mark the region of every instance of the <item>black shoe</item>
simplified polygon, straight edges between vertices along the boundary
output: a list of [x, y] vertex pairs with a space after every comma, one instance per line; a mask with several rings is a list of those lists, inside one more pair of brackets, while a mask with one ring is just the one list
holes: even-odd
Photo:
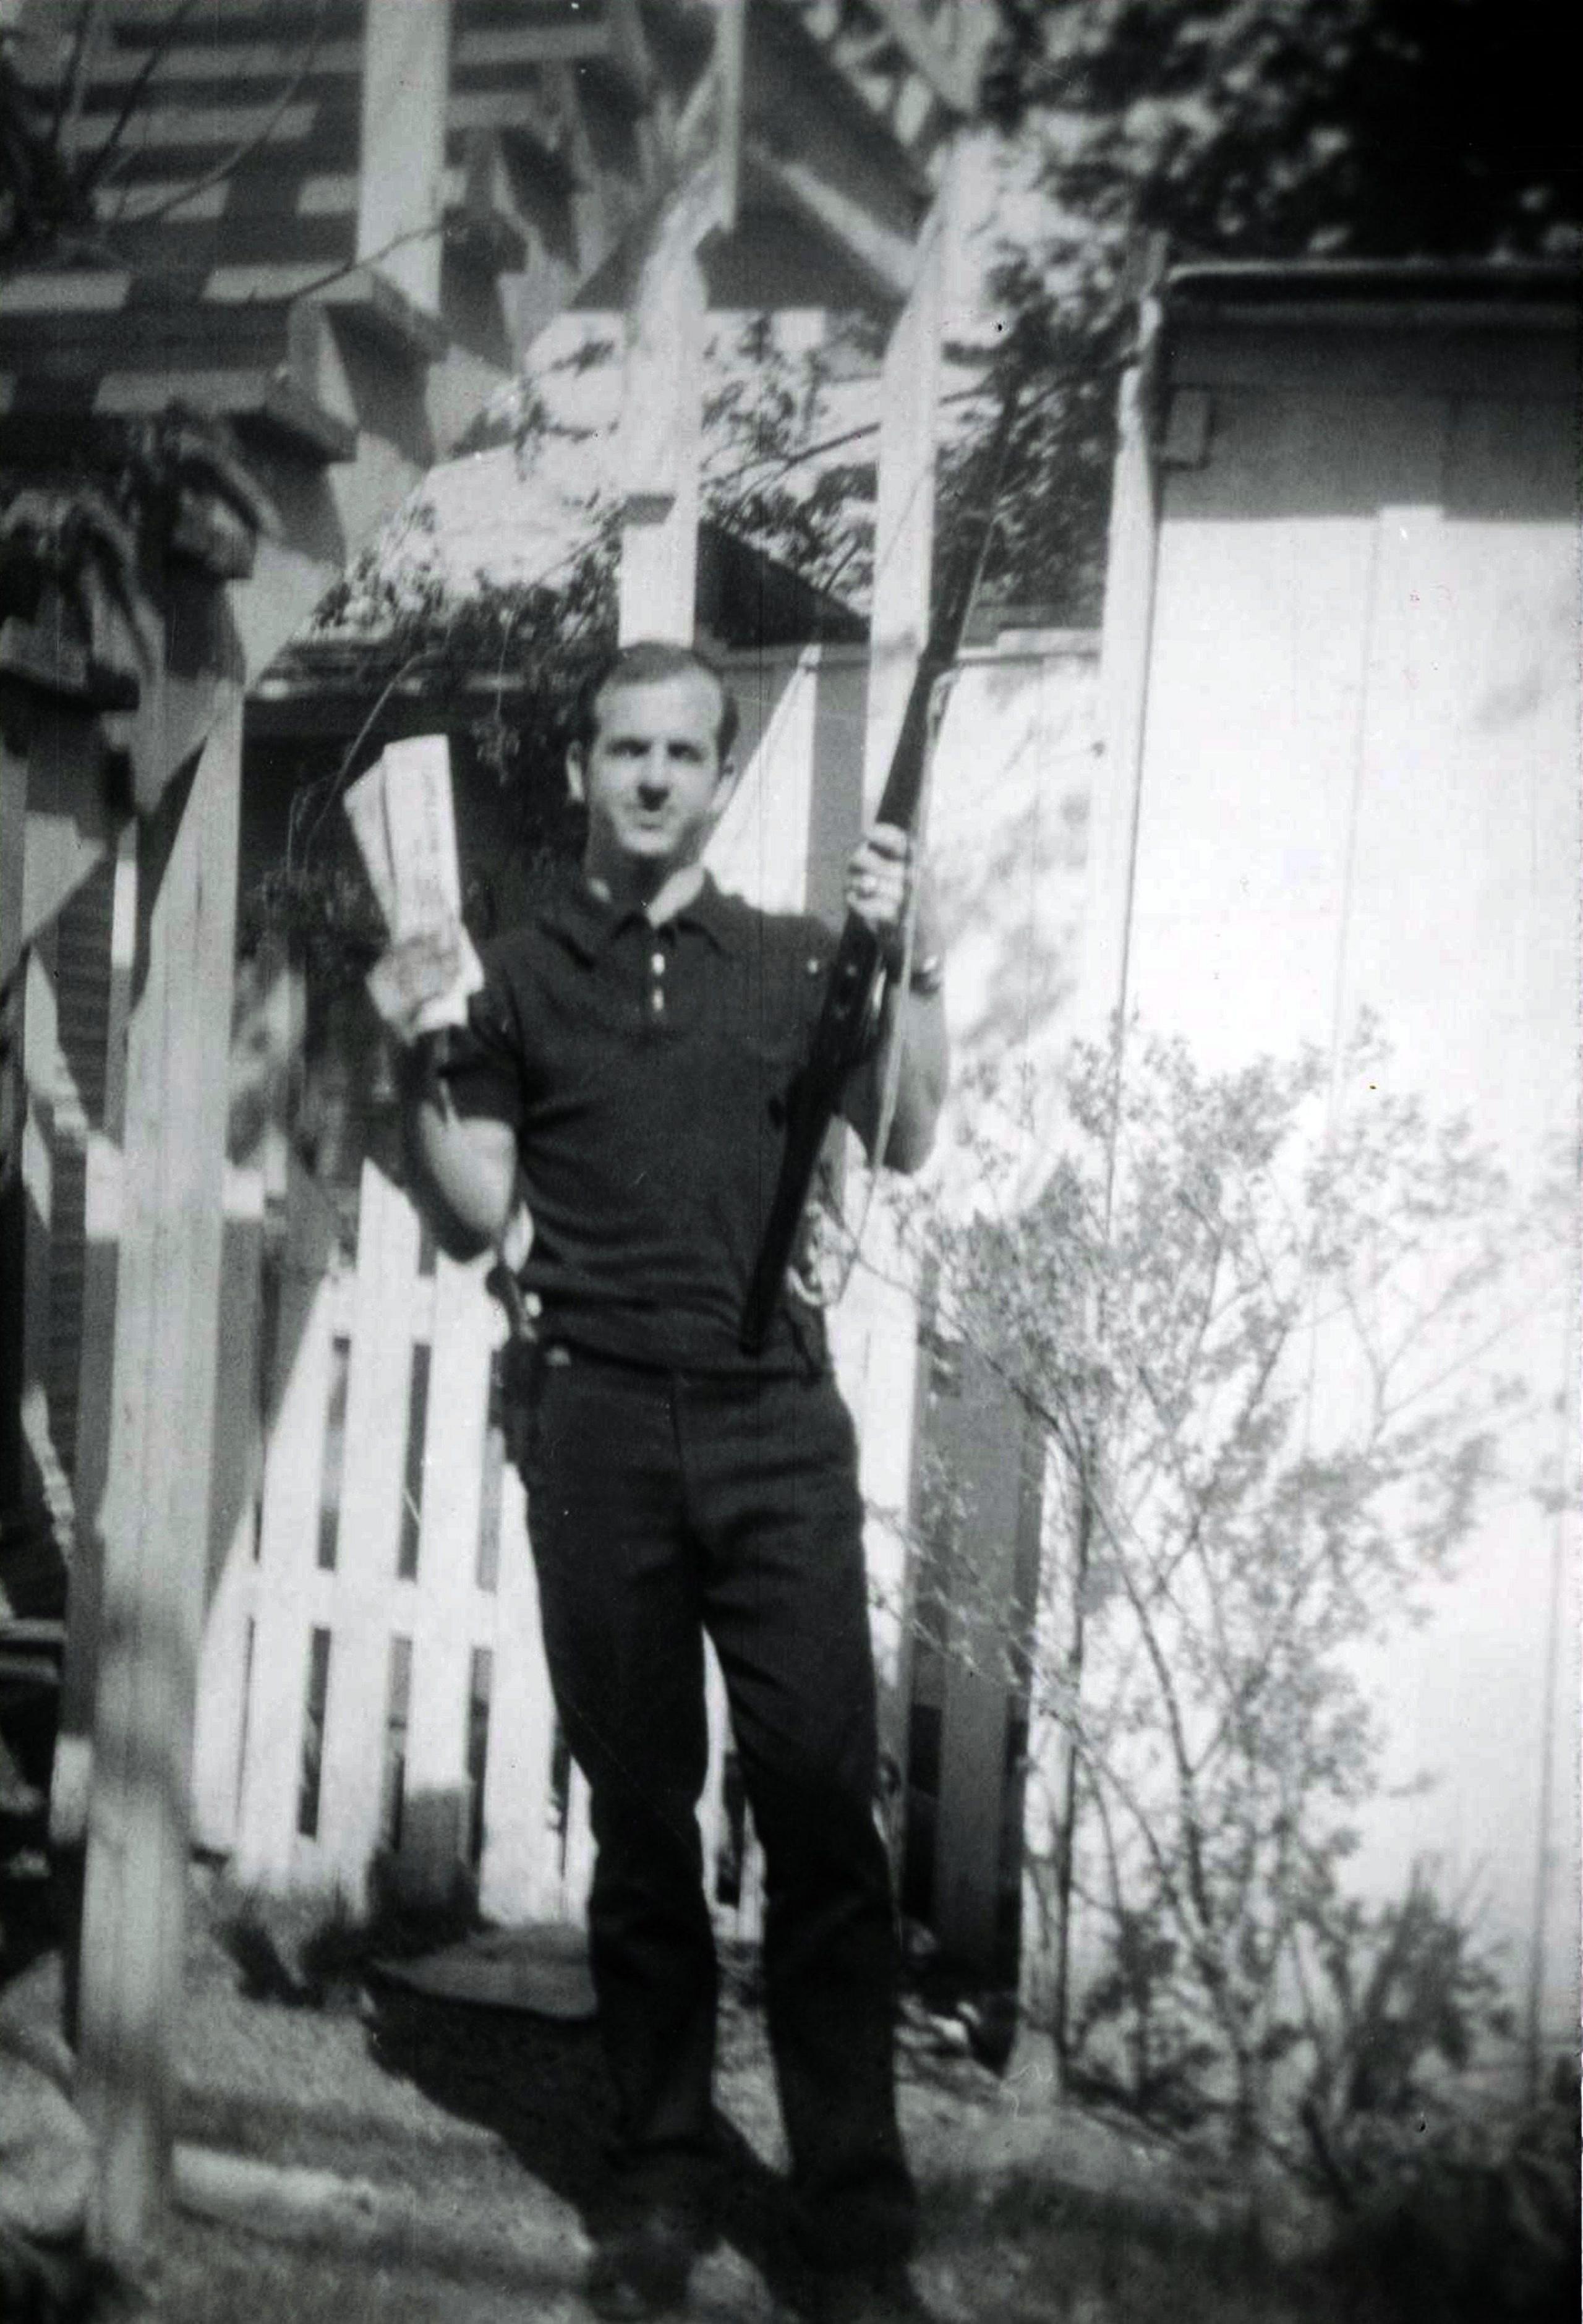
[[592, 2262], [584, 2291], [589, 2307], [608, 2324], [636, 2324], [678, 2310], [684, 2305], [698, 2240], [690, 2224], [680, 2213], [657, 2206], [602, 2238]]

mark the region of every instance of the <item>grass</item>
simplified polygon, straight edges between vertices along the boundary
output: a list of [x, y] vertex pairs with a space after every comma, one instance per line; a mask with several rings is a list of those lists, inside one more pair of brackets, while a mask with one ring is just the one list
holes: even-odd
[[[313, 2034], [324, 2077], [305, 2093], [299, 2053], [283, 2052], [270, 2089], [228, 2087], [225, 2075], [189, 2094], [186, 2134], [280, 2161], [311, 2162], [429, 2202], [468, 2200], [481, 2229], [474, 2267], [428, 2270], [396, 2249], [360, 2256], [267, 2246], [186, 2220], [172, 2241], [165, 2310], [170, 2324], [207, 2324], [221, 2316], [392, 2324], [492, 2324], [496, 2316], [582, 2319], [570, 2282], [510, 2288], [498, 2264], [512, 2217], [535, 2205], [589, 2215], [610, 2123], [594, 2033], [364, 1988], [368, 1962], [456, 1937], [460, 1924], [417, 1923], [387, 1905], [371, 1923], [254, 1907], [216, 1890], [208, 1902], [206, 1969], [193, 1984], [211, 2015], [211, 2046], [273, 2020], [279, 2040]], [[1034, 2120], [985, 2068], [903, 2046], [903, 2108], [926, 2191], [921, 2282], [944, 2314], [964, 2324], [1542, 2324], [1578, 2314], [1576, 2282], [1564, 2265], [1496, 2299], [1486, 2279], [1473, 2304], [1452, 2222], [1384, 2210], [1321, 2263], [1277, 2264], [1229, 2218], [1224, 2192], [1157, 2144], [1146, 2152], [1114, 2124], [1080, 2116]], [[729, 2251], [705, 2271], [700, 2312], [724, 2324], [751, 2324], [764, 2302], [756, 2271], [772, 2241], [779, 2143], [767, 2045], [751, 1965], [728, 1961], [719, 2089], [735, 2135]], [[272, 2000], [241, 2001], [242, 1986]]]
[[[429, 2001], [366, 1979], [370, 1963], [460, 1934], [454, 1919], [420, 1924], [387, 1911], [371, 1926], [339, 1914], [260, 1906], [211, 1881], [197, 1884], [183, 2043], [180, 2137], [277, 2164], [305, 2164], [375, 2184], [388, 2210], [354, 2248], [280, 2243], [177, 2213], [164, 2245], [157, 2312], [163, 2324], [587, 2324], [576, 2291], [578, 2218], [593, 2214], [611, 2123], [594, 2029]], [[1277, 2265], [1232, 2224], [1219, 2187], [1159, 2141], [1146, 2146], [1113, 2121], [1025, 2100], [980, 2065], [903, 2044], [903, 2107], [925, 2193], [921, 2286], [950, 2324], [1571, 2324], [1578, 2300], [1566, 2264], [1514, 2291], [1469, 2290], [1456, 2237], [1470, 2207], [1450, 2218], [1382, 2213], [1323, 2264]], [[763, 2324], [780, 2191], [778, 2115], [755, 1978], [728, 1961], [719, 2089], [732, 2138], [727, 2242], [699, 2271], [699, 2324]]]
[[[1012, 2198], [932, 2227], [919, 2276], [943, 2314], [994, 2324], [1374, 2324], [1370, 2305], [1336, 2285], [1280, 2273], [1227, 2237], [1205, 2236], [1100, 2211], [1067, 2198], [1020, 2190]], [[299, 2324], [584, 2324], [586, 2313], [570, 2284], [489, 2282], [467, 2270], [423, 2269], [395, 2251], [357, 2256], [270, 2245], [242, 2234], [178, 2219], [167, 2250], [160, 2313], [165, 2324], [248, 2324], [253, 2318]], [[729, 2285], [704, 2282], [698, 2307], [712, 2324], [756, 2324], [765, 2307], [756, 2290], [734, 2305]], [[1413, 2324], [1440, 2324], [1436, 2311], [1424, 2308]]]
[[271, 2244], [254, 2236], [176, 2216], [165, 2246], [157, 2309], [161, 2324], [582, 2324], [585, 2312], [569, 2292], [525, 2294], [523, 2287], [470, 2283], [452, 2273], [416, 2269], [403, 2257], [356, 2257]]

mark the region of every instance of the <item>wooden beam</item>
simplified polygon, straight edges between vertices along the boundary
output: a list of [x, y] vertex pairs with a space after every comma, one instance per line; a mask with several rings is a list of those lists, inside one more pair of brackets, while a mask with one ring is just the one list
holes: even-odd
[[[655, 77], [655, 67], [644, 32], [638, 0], [605, 0], [605, 52], [608, 64], [621, 77], [635, 104], [645, 103]], [[715, 6], [728, 14], [740, 7], [741, 0], [715, 0]]]
[[242, 730], [241, 672], [226, 669], [206, 742], [139, 831], [139, 969], [128, 1023], [123, 1201], [109, 1477], [97, 1520], [102, 1541], [103, 1584], [80, 1969], [79, 2101], [96, 2135], [100, 2165], [92, 2229], [103, 2255], [136, 2273], [146, 2266], [168, 2191], [185, 1928], [190, 1736], [204, 1594], [221, 1240]]
[[940, 195], [920, 236], [911, 287], [889, 335], [882, 366], [870, 674], [864, 752], [864, 797], [871, 806], [882, 786], [900, 726], [914, 671], [927, 633], [930, 606], [940, 359], [948, 272], [955, 231], [957, 203], [954, 164], [948, 164]]
[[901, 305], [909, 295], [914, 277], [915, 246], [907, 237], [895, 231], [819, 169], [797, 155], [772, 153], [762, 137], [749, 138], [745, 154], [750, 189], [754, 200], [787, 209], [824, 240], [833, 244], [864, 283], [874, 304], [882, 310]]
[[28, 761], [25, 748], [13, 732], [22, 700], [21, 690], [0, 680], [0, 985], [4, 985], [14, 971], [23, 944], [24, 841], [28, 789]]
[[306, 304], [321, 306], [372, 341], [380, 353], [409, 364], [428, 364], [441, 360], [450, 346], [449, 334], [432, 309], [417, 305], [379, 268], [364, 265], [342, 277], [328, 288], [310, 293]]
[[572, 16], [561, 23], [531, 23], [520, 26], [477, 26], [460, 29], [456, 51], [458, 70], [520, 70], [562, 63], [577, 63], [594, 60], [613, 60], [620, 69], [630, 69], [636, 54], [646, 57], [646, 48], [635, 52], [627, 46], [624, 32], [613, 37], [611, 23]]
[[[115, 1405], [115, 1351], [128, 1019], [137, 944], [137, 827], [127, 825], [117, 841], [110, 952], [110, 993], [106, 1015], [102, 1135], [89, 1142], [84, 1226], [84, 1281], [78, 1353], [77, 1457], [72, 1482], [77, 1509], [92, 1514], [100, 1508], [108, 1473]], [[91, 1760], [92, 1692], [101, 1596], [101, 1543], [95, 1525], [78, 1523], [70, 1578], [59, 1724], [51, 1788], [51, 1833], [55, 1848], [79, 1863], [87, 1835]]]
[[724, 233], [732, 233], [737, 222], [741, 181], [747, 0], [717, 0], [714, 68], [719, 92], [717, 132], [717, 163], [720, 190], [720, 226]]
[[704, 349], [708, 297], [697, 249], [719, 218], [719, 180], [712, 161], [700, 168], [668, 205], [653, 236], [628, 314], [619, 465], [623, 509], [619, 595], [619, 636], [623, 643], [645, 637], [690, 642], [695, 630]]
[[[33, 697], [27, 713], [27, 808], [24, 842], [17, 847], [23, 871], [22, 905], [14, 932], [23, 945], [32, 941], [113, 844], [125, 811], [115, 809], [106, 795], [103, 742], [97, 719], [78, 706], [58, 702], [40, 694]], [[0, 975], [8, 973], [13, 959], [8, 935]]]
[[[211, 149], [223, 155], [236, 146], [256, 139], [267, 139], [272, 154], [282, 149], [302, 145], [313, 133], [318, 108], [310, 98], [289, 104], [281, 111], [273, 94], [267, 97], [196, 105], [178, 101], [142, 105], [136, 113], [135, 152], [144, 167], [158, 153], [167, 168], [185, 170], [189, 157], [200, 149]], [[97, 153], [113, 132], [116, 116], [113, 111], [85, 112], [63, 141], [69, 152]]]
[[[158, 86], [167, 96], [178, 84], [222, 85], [234, 90], [251, 79], [269, 83], [272, 94], [298, 69], [302, 59], [302, 44], [297, 40], [275, 40], [249, 43], [175, 43], [161, 53]], [[124, 91], [147, 69], [147, 49], [107, 48], [95, 61], [91, 78], [94, 92]], [[312, 55], [312, 76], [315, 81], [354, 74], [361, 69], [361, 43], [354, 37], [321, 41]], [[51, 91], [53, 80], [38, 82], [42, 94]]]
[[12, 982], [23, 946], [23, 880], [28, 763], [24, 743], [13, 733], [23, 699], [21, 689], [0, 678], [0, 1616], [6, 1610], [4, 1582], [7, 1536], [23, 1525], [22, 1436], [23, 1335], [26, 1324], [23, 1293], [25, 1210], [18, 1150], [23, 1130], [22, 980]]
[[356, 253], [387, 277], [419, 309], [437, 314], [440, 300], [445, 157], [451, 29], [451, 0], [367, 0]]
[[[961, 118], [972, 114], [976, 100], [976, 58], [965, 62], [961, 55], [944, 51], [914, 0], [865, 0], [865, 6], [907, 62], [927, 83], [936, 97]], [[985, 42], [980, 38], [975, 44], [980, 54]]]
[[57, 1082], [60, 1065], [56, 986], [56, 927], [52, 925], [30, 944], [23, 970], [23, 1073], [27, 1097], [20, 1162], [25, 1209], [22, 1234], [23, 1326], [21, 1345], [22, 1430], [30, 1480], [28, 1498], [37, 1524], [38, 1582], [49, 1591], [51, 1602], [39, 1611], [63, 1612], [74, 1526], [71, 1487], [54, 1442], [49, 1397], [51, 1367], [51, 1251], [59, 1218], [55, 1188], [59, 1139]]

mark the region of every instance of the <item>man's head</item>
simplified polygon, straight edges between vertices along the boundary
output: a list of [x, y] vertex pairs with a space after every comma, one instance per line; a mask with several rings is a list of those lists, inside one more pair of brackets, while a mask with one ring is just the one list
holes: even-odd
[[570, 742], [586, 753], [597, 731], [601, 698], [616, 686], [647, 685], [696, 672], [712, 683], [718, 703], [715, 739], [719, 762], [722, 767], [731, 760], [741, 720], [737, 702], [722, 671], [709, 657], [691, 648], [663, 641], [643, 641], [615, 650], [595, 665], [579, 689], [573, 715]]
[[589, 876], [612, 887], [653, 893], [670, 874], [695, 864], [734, 787], [736, 769], [730, 754], [737, 726], [736, 706], [721, 676], [707, 660], [684, 648], [659, 642], [629, 646], [594, 673], [581, 695], [566, 762], [571, 789], [589, 812], [584, 865]]

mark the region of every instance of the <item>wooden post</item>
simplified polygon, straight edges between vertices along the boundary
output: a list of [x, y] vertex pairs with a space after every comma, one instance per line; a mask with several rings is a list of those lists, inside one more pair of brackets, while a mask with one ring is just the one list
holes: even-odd
[[719, 225], [727, 235], [736, 227], [741, 192], [747, 0], [715, 0], [716, 13], [714, 69], [717, 87], [716, 152], [719, 183]]
[[23, 1199], [20, 1260], [23, 1308], [21, 1344], [22, 1433], [41, 1570], [39, 1574], [57, 1601], [47, 1610], [57, 1613], [70, 1555], [73, 1518], [71, 1488], [52, 1438], [49, 1404], [51, 1269], [51, 1242], [58, 1218], [55, 1191], [56, 1145], [50, 1126], [59, 1062], [56, 999], [56, 927], [54, 921], [33, 936], [19, 973], [23, 979], [23, 1075], [26, 1097], [23, 1125], [21, 1174]]
[[665, 214], [644, 263], [629, 313], [619, 455], [623, 506], [619, 594], [619, 638], [622, 644], [648, 637], [690, 644], [695, 626], [704, 359], [707, 295], [697, 246], [716, 216], [718, 189], [713, 170], [706, 169], [686, 185]]
[[51, 1241], [55, 1156], [49, 1129], [57, 1069], [54, 973], [55, 915], [100, 845], [103, 814], [97, 794], [100, 744], [92, 719], [34, 689], [4, 681], [0, 706], [0, 982], [10, 982], [6, 998], [5, 1184], [0, 1190], [0, 1609], [11, 1591], [19, 1609], [55, 1619], [60, 1611], [72, 1535], [71, 1489], [51, 1435], [47, 1392], [50, 1370]]
[[79, 2097], [99, 2146], [99, 2175], [93, 2226], [97, 2246], [115, 2265], [142, 2273], [159, 2229], [169, 2175], [185, 1923], [190, 1738], [205, 1582], [235, 921], [242, 710], [241, 683], [230, 675], [216, 683], [213, 722], [196, 760], [173, 783], [139, 835], [139, 960], [128, 1023], [123, 1208], [109, 1475], [102, 1510], [103, 1582], [80, 1970]]
[[21, 983], [5, 989], [20, 958], [23, 905], [23, 868], [28, 770], [25, 751], [8, 735], [19, 706], [14, 691], [0, 680], [0, 1549], [4, 1546], [8, 1524], [19, 1524], [22, 1489], [21, 1419], [24, 1200], [20, 1170], [20, 1147], [23, 1123]]
[[618, 462], [623, 505], [617, 634], [622, 645], [645, 637], [690, 644], [694, 641], [704, 349], [708, 298], [699, 254], [709, 236], [736, 227], [741, 178], [746, 0], [715, 0], [714, 56], [675, 128], [681, 175], [654, 226], [626, 313], [624, 377]]
[[21, 952], [24, 888], [25, 832], [28, 788], [28, 767], [25, 751], [18, 739], [14, 745], [8, 733], [20, 709], [16, 690], [0, 683], [0, 984], [9, 978]]
[[357, 253], [427, 313], [437, 313], [440, 302], [446, 124], [451, 31], [451, 0], [368, 0], [364, 34], [361, 161], [358, 194]]
[[889, 331], [882, 368], [870, 669], [864, 747], [864, 797], [871, 807], [883, 786], [917, 660], [926, 637], [930, 608], [940, 355], [956, 203], [954, 162], [951, 162], [919, 238], [912, 287]]

